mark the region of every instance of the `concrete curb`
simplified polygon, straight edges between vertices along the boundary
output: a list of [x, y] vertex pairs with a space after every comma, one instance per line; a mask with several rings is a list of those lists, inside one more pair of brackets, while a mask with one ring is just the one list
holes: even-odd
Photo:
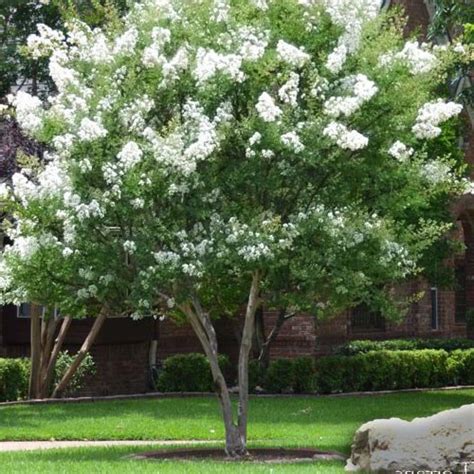
[[[208, 397], [216, 397], [213, 392], [149, 392], [140, 394], [118, 395], [69, 398], [42, 399], [1, 402], [0, 407], [22, 405], [41, 405], [71, 403], [86, 403], [106, 401], [123, 400], [157, 399], [172, 398], [185, 398]], [[250, 395], [254, 398], [335, 398], [375, 396], [392, 394], [415, 393], [419, 393], [439, 391], [448, 391], [464, 389], [474, 389], [474, 385], [464, 385], [462, 386], [452, 386], [433, 388], [421, 388], [394, 390], [367, 392], [352, 392], [322, 395], [317, 393], [299, 394], [271, 394], [267, 393], [255, 394]]]

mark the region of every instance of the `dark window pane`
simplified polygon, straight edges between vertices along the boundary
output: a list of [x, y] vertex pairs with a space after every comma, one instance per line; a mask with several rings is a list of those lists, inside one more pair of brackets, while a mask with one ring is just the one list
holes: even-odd
[[352, 331], [355, 332], [383, 331], [385, 330], [385, 319], [379, 311], [374, 311], [370, 310], [366, 304], [360, 304], [354, 308], [353, 308], [351, 316], [351, 323]]

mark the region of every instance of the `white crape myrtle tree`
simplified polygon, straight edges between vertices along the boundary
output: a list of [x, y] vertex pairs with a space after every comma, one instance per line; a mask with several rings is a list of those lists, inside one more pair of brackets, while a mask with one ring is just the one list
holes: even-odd
[[[27, 41], [34, 55], [50, 55], [50, 72], [58, 91], [45, 104], [23, 92], [10, 99], [23, 130], [47, 146], [46, 159], [20, 171], [1, 192], [10, 214], [8, 231], [13, 243], [2, 252], [0, 285], [3, 302], [33, 301], [75, 317], [125, 315], [137, 318], [165, 314], [188, 319], [209, 359], [225, 425], [227, 454], [237, 456], [247, 453], [248, 367], [256, 311], [259, 305], [285, 305], [299, 311], [316, 311], [320, 318], [364, 300], [391, 314], [400, 306], [390, 300], [390, 285], [420, 271], [420, 260], [433, 243], [449, 229], [449, 223], [432, 211], [437, 202], [463, 192], [462, 166], [452, 157], [427, 152], [461, 112], [461, 106], [438, 96], [448, 65], [471, 54], [467, 47], [460, 52], [402, 41], [403, 23], [396, 14], [379, 14], [379, 0], [147, 0], [135, 4], [119, 29], [101, 31], [73, 21], [66, 35], [40, 26], [38, 34]], [[213, 317], [244, 313], [238, 368], [238, 411], [234, 414], [227, 384], [217, 362], [218, 350]]]

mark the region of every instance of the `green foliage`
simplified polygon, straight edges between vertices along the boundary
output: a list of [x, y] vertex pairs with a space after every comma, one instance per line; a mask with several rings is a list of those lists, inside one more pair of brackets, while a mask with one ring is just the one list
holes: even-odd
[[453, 373], [456, 383], [461, 385], [465, 384], [472, 385], [474, 384], [474, 349], [470, 349], [468, 350], [457, 350], [453, 352], [450, 356], [449, 361], [452, 373]]
[[257, 386], [262, 387], [264, 382], [265, 371], [257, 360], [253, 359], [249, 361], [248, 377], [249, 381], [249, 392], [253, 392]]
[[264, 389], [272, 393], [280, 393], [291, 390], [293, 386], [293, 361], [290, 359], [278, 359], [271, 362], [265, 375]]
[[[159, 391], [168, 392], [209, 392], [214, 390], [214, 386], [209, 361], [203, 354], [197, 353], [192, 353], [188, 354], [180, 354], [166, 358], [162, 369], [158, 376], [157, 385]], [[229, 360], [227, 356], [223, 355], [219, 355], [219, 365], [224, 374], [229, 366]]]
[[449, 353], [444, 350], [425, 349], [421, 350], [381, 350], [369, 352], [363, 352], [353, 356], [329, 356], [316, 359], [316, 380], [317, 392], [326, 393], [391, 390], [428, 387], [439, 387], [445, 385], [462, 384], [469, 384], [473, 382], [472, 373], [474, 357], [474, 349], [459, 350]]
[[411, 339], [396, 339], [379, 341], [371, 340], [355, 340], [347, 343], [336, 349], [336, 354], [350, 356], [371, 351], [390, 350], [408, 350], [431, 349], [442, 349], [449, 352], [458, 349], [465, 349], [474, 348], [474, 340], [470, 339], [456, 338], [433, 338], [429, 339], [417, 338]]
[[292, 359], [277, 359], [271, 362], [265, 375], [264, 380], [264, 389], [269, 392], [274, 393], [281, 393], [291, 391], [294, 393], [310, 393], [314, 391], [314, 362], [312, 358], [308, 357], [301, 357]]
[[7, 401], [14, 401], [26, 397], [28, 388], [29, 366], [29, 359], [0, 359], [0, 402]]
[[33, 93], [42, 95], [54, 89], [49, 77], [48, 62], [42, 58], [36, 60], [24, 53], [23, 48], [29, 35], [37, 33], [36, 24], [41, 23], [55, 29], [64, 30], [64, 22], [76, 18], [81, 19], [93, 27], [108, 24], [116, 24], [120, 14], [126, 10], [126, 0], [51, 0], [48, 4], [35, 0], [3, 0], [0, 4], [0, 29], [2, 40], [0, 44], [0, 98], [10, 92], [10, 88], [16, 84], [28, 83]]
[[[92, 356], [89, 352], [85, 357], [66, 388], [65, 395], [71, 396], [81, 388], [87, 376], [94, 375], [96, 371], [95, 364]], [[61, 379], [74, 360], [75, 356], [70, 354], [67, 350], [61, 352], [58, 357], [55, 369], [54, 383], [57, 384]]]

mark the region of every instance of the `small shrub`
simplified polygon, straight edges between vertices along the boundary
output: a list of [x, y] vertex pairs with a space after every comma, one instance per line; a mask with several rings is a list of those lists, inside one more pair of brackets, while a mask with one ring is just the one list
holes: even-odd
[[29, 361], [26, 359], [0, 359], [0, 401], [14, 401], [26, 397], [28, 388], [29, 368]]
[[[71, 396], [81, 388], [86, 377], [95, 374], [96, 370], [95, 363], [90, 353], [88, 353], [83, 360], [81, 364], [67, 386], [65, 392], [65, 396]], [[56, 385], [61, 380], [63, 376], [74, 361], [75, 355], [71, 355], [67, 350], [59, 353], [57, 360], [55, 369], [54, 384]]]
[[[189, 354], [180, 354], [167, 358], [164, 362], [163, 367], [158, 376], [157, 387], [159, 391], [168, 392], [208, 392], [214, 390], [213, 380], [209, 362], [204, 354], [196, 353], [191, 353]], [[225, 374], [229, 366], [229, 361], [226, 355], [219, 355], [219, 365], [221, 369]]]
[[290, 359], [278, 359], [271, 362], [265, 376], [264, 388], [268, 391], [274, 393], [281, 393], [293, 389], [294, 383], [293, 361]]

